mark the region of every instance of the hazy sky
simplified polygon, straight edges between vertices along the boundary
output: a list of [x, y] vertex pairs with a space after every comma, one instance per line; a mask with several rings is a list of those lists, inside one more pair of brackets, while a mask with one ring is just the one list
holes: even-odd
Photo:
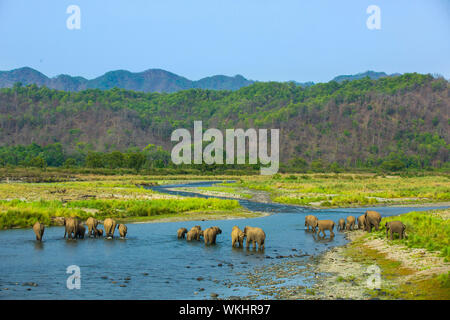
[[[231, 75], [241, 74], [247, 78], [262, 81], [327, 81], [337, 75], [359, 73], [367, 70], [384, 71], [388, 73], [400, 72], [439, 73], [450, 79], [450, 0], [269, 0], [108, 0], [38, 0], [0, 0], [0, 71], [26, 66], [34, 68], [49, 76], [61, 74], [79, 75], [91, 79], [111, 70], [124, 69], [137, 72], [152, 68], [161, 68], [194, 80], [217, 74]], [[81, 30], [69, 30], [66, 25], [68, 5], [79, 5], [81, 12]], [[381, 8], [381, 30], [369, 30], [365, 24], [369, 16], [366, 12], [367, 7], [373, 4]]]

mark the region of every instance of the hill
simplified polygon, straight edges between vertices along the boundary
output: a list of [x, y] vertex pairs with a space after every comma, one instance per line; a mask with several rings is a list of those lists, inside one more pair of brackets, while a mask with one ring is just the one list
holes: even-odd
[[384, 77], [386, 77], [397, 76], [401, 74], [395, 74], [389, 75], [384, 72], [380, 72], [370, 71], [370, 70], [365, 72], [352, 75], [341, 75], [334, 78], [331, 80], [337, 82], [348, 81], [359, 80], [364, 78], [367, 77], [373, 80], [375, 80]]
[[7, 71], [0, 71], [0, 88], [12, 87], [16, 82], [20, 82], [25, 85], [34, 84], [40, 87], [45, 86], [52, 89], [56, 89], [66, 91], [79, 91], [91, 88], [106, 90], [111, 89], [115, 87], [123, 89], [146, 92], [165, 92], [169, 93], [177, 91], [195, 88], [218, 90], [235, 90], [251, 84], [255, 81], [248, 80], [239, 74], [233, 77], [218, 75], [201, 79], [197, 81], [193, 81], [164, 70], [158, 69], [150, 69], [143, 72], [134, 73], [129, 71], [123, 70], [110, 71], [101, 76], [91, 80], [86, 79], [82, 77], [74, 77], [67, 75], [60, 75], [51, 79], [38, 71], [27, 67]]
[[335, 162], [341, 166], [367, 166], [378, 165], [382, 162], [397, 160], [410, 167], [441, 166], [449, 160], [449, 129], [450, 85], [445, 79], [435, 79], [431, 75], [406, 74], [372, 80], [367, 78], [346, 82], [330, 82], [303, 87], [290, 83], [269, 82], [252, 84], [235, 91], [192, 89], [169, 93], [148, 93], [119, 89], [102, 90], [90, 89], [78, 92], [67, 92], [34, 85], [0, 89], [0, 145], [7, 146], [36, 144], [43, 145], [61, 143], [66, 156], [93, 150], [107, 152], [137, 147], [141, 149], [150, 144], [160, 145], [167, 150], [171, 149], [170, 135], [175, 128], [192, 128], [194, 120], [203, 120], [203, 128], [280, 128], [280, 144], [281, 162], [288, 163], [314, 162], [318, 166]]

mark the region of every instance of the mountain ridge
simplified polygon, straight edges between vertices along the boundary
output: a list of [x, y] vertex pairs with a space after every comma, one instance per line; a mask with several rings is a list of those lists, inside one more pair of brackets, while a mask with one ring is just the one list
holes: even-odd
[[39, 71], [29, 67], [24, 67], [7, 71], [0, 71], [0, 88], [11, 87], [16, 83], [20, 82], [25, 85], [34, 84], [38, 86], [45, 86], [51, 89], [67, 91], [81, 91], [87, 89], [98, 89], [105, 90], [117, 87], [122, 89], [147, 92], [164, 92], [171, 93], [176, 91], [196, 88], [216, 90], [236, 90], [240, 88], [254, 83], [255, 81], [246, 79], [241, 75], [230, 76], [218, 75], [207, 77], [194, 81], [162, 69], [150, 69], [140, 72], [133, 72], [126, 70], [117, 70], [109, 71], [102, 75], [93, 79], [89, 79], [79, 76], [72, 76], [65, 74], [61, 74], [51, 78], [45, 75]]
[[[222, 75], [215, 75], [202, 78], [198, 80], [191, 80], [187, 78], [165, 70], [157, 68], [150, 69], [140, 72], [133, 72], [122, 69], [109, 71], [98, 77], [91, 79], [87, 79], [80, 76], [73, 76], [65, 74], [61, 74], [51, 78], [47, 76], [39, 71], [29, 67], [24, 67], [7, 71], [0, 71], [0, 88], [11, 87], [16, 83], [20, 82], [25, 85], [34, 84], [38, 86], [45, 86], [51, 89], [67, 91], [80, 91], [88, 89], [97, 89], [106, 90], [117, 87], [122, 89], [145, 92], [163, 92], [170, 93], [182, 90], [193, 89], [228, 90], [234, 91], [259, 81], [256, 81], [247, 79], [241, 75], [230, 76]], [[358, 80], [367, 77], [375, 80], [384, 77], [396, 76], [401, 74], [395, 74], [389, 75], [384, 72], [377, 72], [368, 70], [368, 71], [352, 75], [341, 75], [334, 77], [331, 81], [337, 82]], [[311, 81], [306, 82], [288, 81], [294, 83], [298, 86], [306, 87], [316, 84]]]

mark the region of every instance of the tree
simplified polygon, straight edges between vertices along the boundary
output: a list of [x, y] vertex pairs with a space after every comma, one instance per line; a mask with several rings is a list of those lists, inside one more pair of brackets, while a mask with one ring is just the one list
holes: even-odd
[[29, 161], [28, 165], [31, 167], [45, 168], [47, 165], [46, 161], [45, 160], [42, 156], [39, 155], [39, 156], [33, 158]]

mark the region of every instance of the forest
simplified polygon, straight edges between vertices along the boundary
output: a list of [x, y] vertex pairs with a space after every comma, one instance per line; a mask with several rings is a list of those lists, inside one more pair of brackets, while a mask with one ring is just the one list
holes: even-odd
[[449, 124], [450, 88], [447, 79], [413, 73], [373, 80], [367, 78], [351, 81], [320, 83], [305, 87], [292, 83], [258, 82], [235, 91], [194, 89], [180, 91], [173, 93], [146, 93], [114, 88], [109, 90], [90, 89], [78, 92], [68, 92], [18, 83], [11, 88], [0, 89], [0, 165], [53, 167], [130, 168], [134, 169], [170, 167], [171, 132], [178, 128], [192, 128], [193, 121], [202, 120], [205, 128], [280, 128], [280, 161], [284, 167], [296, 171], [337, 171], [349, 168], [380, 168], [393, 171], [411, 168], [449, 168]]

